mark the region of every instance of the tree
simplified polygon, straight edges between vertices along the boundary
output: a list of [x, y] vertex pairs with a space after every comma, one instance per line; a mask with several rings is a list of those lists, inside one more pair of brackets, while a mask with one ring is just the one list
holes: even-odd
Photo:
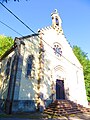
[[11, 37], [7, 37], [2, 35], [0, 35], [0, 58], [5, 52], [6, 51], [13, 45], [14, 41]]
[[80, 47], [76, 46], [73, 46], [73, 51], [76, 56], [80, 62], [83, 67], [84, 75], [85, 84], [87, 97], [88, 101], [90, 101], [90, 60], [88, 58], [87, 53], [83, 52]]

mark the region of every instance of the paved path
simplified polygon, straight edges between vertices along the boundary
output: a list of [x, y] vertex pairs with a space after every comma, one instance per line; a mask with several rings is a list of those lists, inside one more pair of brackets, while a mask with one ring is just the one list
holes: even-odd
[[53, 119], [54, 118], [44, 119], [24, 119], [26, 118], [22, 119], [23, 118], [19, 119], [21, 118], [0, 118], [0, 120], [66, 120], [68, 119], [61, 118], [57, 119], [59, 118]]
[[90, 119], [85, 119], [73, 118], [68, 118], [70, 119], [65, 118], [65, 119], [64, 118], [60, 118], [56, 119], [58, 118], [54, 119], [50, 118], [51, 119], [25, 119], [13, 118], [0, 118], [0, 120], [85, 120], [90, 120]]
[[14, 117], [10, 118], [6, 117], [8, 118], [2, 117], [4, 118], [0, 118], [0, 120], [90, 120], [90, 113], [86, 114], [82, 113], [84, 114], [78, 114], [74, 116], [69, 116], [68, 118], [64, 117], [53, 119], [55, 118], [50, 118], [46, 119], [46, 118], [39, 119], [35, 119], [23, 118], [18, 118]]

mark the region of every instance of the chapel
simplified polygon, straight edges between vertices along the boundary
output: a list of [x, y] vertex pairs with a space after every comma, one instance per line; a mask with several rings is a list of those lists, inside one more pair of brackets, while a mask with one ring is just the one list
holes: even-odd
[[31, 112], [44, 109], [51, 103], [55, 100], [70, 100], [78, 104], [80, 104], [86, 107], [88, 105], [85, 87], [83, 71], [83, 67], [82, 66], [74, 54], [72, 49], [65, 36], [62, 27], [62, 21], [56, 9], [51, 15], [52, 24], [51, 25], [41, 29], [39, 29], [37, 33], [21, 37], [16, 37], [14, 41], [14, 45], [8, 50], [5, 53], [0, 59], [0, 106], [1, 104], [3, 109], [4, 107], [7, 113], [23, 111], [24, 112]]

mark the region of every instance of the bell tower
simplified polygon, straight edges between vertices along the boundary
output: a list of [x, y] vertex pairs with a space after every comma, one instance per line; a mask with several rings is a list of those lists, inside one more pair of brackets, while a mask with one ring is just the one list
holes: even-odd
[[54, 28], [59, 27], [57, 28], [61, 28], [61, 24], [62, 22], [60, 17], [57, 11], [57, 10], [56, 8], [52, 14], [51, 13], [52, 23], [52, 27]]

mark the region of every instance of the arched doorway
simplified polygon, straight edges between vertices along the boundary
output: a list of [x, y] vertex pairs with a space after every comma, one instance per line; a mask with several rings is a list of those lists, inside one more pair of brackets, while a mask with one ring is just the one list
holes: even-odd
[[56, 82], [56, 99], [60, 99], [58, 100], [63, 99], [65, 99], [65, 83], [66, 73], [64, 69], [61, 65], [59, 65], [54, 68], [54, 72], [55, 78], [54, 78]]

